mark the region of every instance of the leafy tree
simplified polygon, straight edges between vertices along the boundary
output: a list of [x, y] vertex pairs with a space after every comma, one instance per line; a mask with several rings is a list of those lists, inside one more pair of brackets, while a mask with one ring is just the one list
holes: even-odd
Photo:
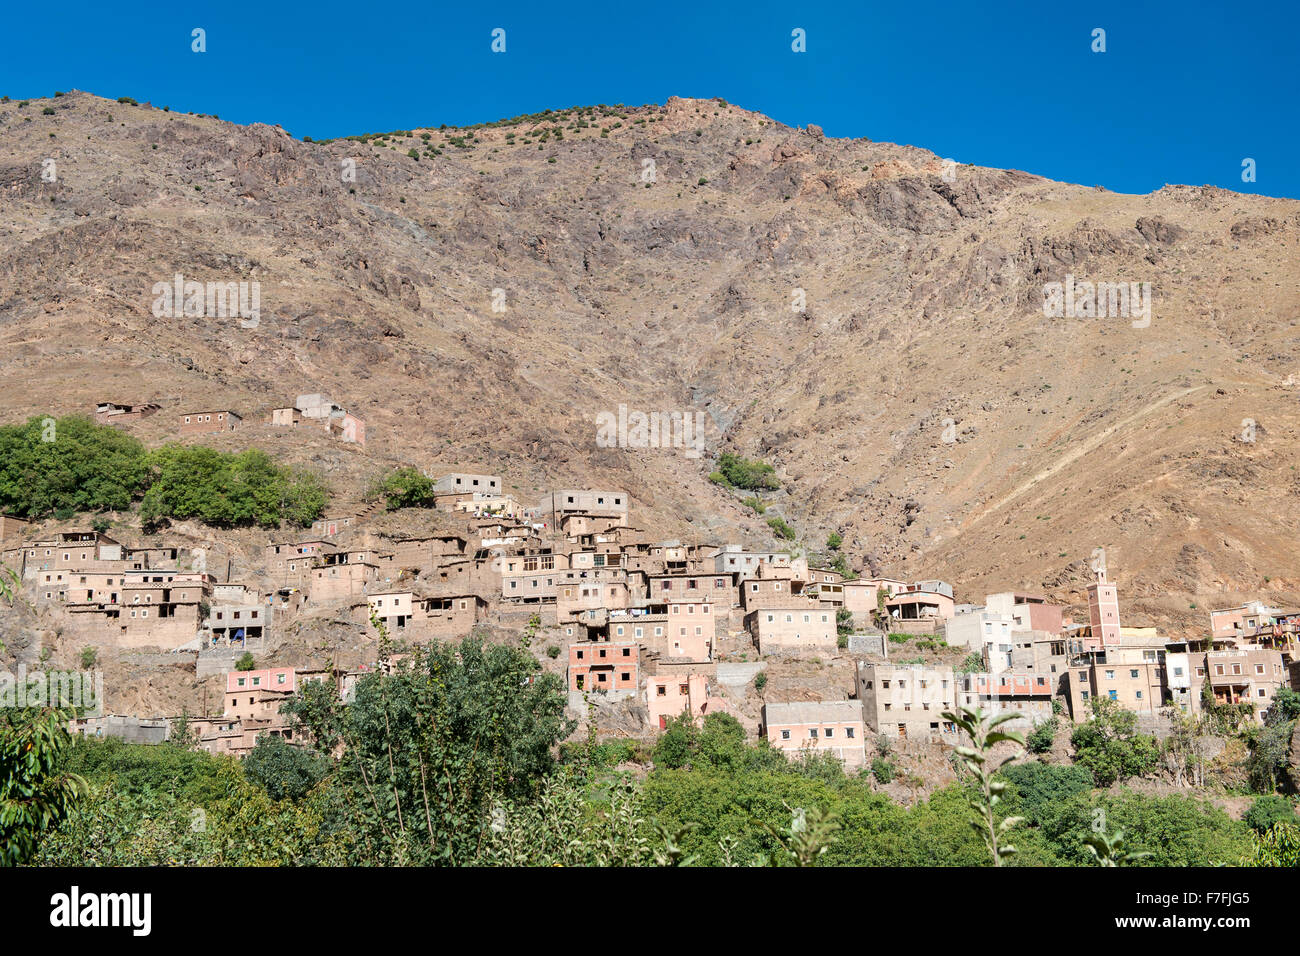
[[0, 426], [0, 511], [30, 518], [42, 518], [61, 510], [67, 513], [128, 509], [135, 497], [144, 490], [149, 478], [146, 450], [138, 440], [114, 428], [98, 425], [83, 416], [67, 416], [56, 420], [37, 416], [22, 424]]
[[1265, 722], [1269, 725], [1293, 721], [1300, 717], [1300, 693], [1286, 687], [1281, 687], [1276, 690], [1270, 707], [1265, 716]]
[[58, 769], [58, 762], [72, 741], [66, 727], [70, 712], [54, 708], [26, 708], [0, 707], [0, 867], [23, 864], [32, 857], [44, 835], [64, 822], [89, 789], [80, 775]]
[[402, 467], [385, 476], [377, 485], [377, 494], [385, 499], [387, 509], [392, 510], [411, 507], [432, 507], [435, 502], [434, 482], [417, 469], [412, 467]]
[[662, 766], [675, 769], [687, 766], [698, 747], [698, 731], [691, 716], [686, 712], [670, 720], [656, 743], [652, 758], [656, 766]]
[[379, 667], [355, 683], [352, 702], [343, 706], [333, 694], [304, 695], [285, 705], [322, 752], [333, 752], [335, 742], [343, 746], [330, 782], [337, 795], [336, 824], [327, 816], [324, 823], [345, 828], [353, 837], [359, 861], [374, 864], [461, 864], [473, 861], [487, 836], [492, 808], [502, 800], [535, 799], [546, 775], [556, 767], [553, 750], [575, 725], [564, 717], [565, 699], [558, 676], [542, 673], [535, 659], [522, 648], [488, 645], [471, 635], [458, 644], [436, 643], [417, 649], [411, 658], [391, 665], [387, 632], [375, 617], [372, 621], [380, 632]]
[[251, 652], [245, 651], [238, 659], [235, 664], [235, 670], [243, 672], [255, 670], [256, 666], [255, 658]]
[[285, 521], [304, 527], [320, 516], [327, 498], [323, 487], [313, 474], [277, 466], [265, 453], [254, 448], [232, 456], [206, 447], [166, 445], [149, 455], [153, 480], [141, 503], [141, 518], [146, 525], [154, 525], [164, 519], [197, 519], [217, 527], [259, 526], [273, 529]]
[[843, 541], [842, 535], [836, 531], [832, 531], [828, 537], [827, 544], [828, 550], [837, 551], [841, 548]]
[[243, 770], [250, 780], [260, 785], [273, 800], [300, 800], [325, 776], [329, 768], [329, 760], [308, 749], [291, 745], [280, 736], [264, 734], [258, 737], [255, 747], [243, 760]]
[[1252, 788], [1258, 793], [1273, 793], [1280, 783], [1287, 781], [1287, 770], [1289, 765], [1291, 741], [1295, 725], [1294, 720], [1265, 727], [1250, 741], [1251, 752], [1247, 762], [1248, 778]]
[[1137, 715], [1104, 698], [1094, 698], [1092, 702], [1092, 716], [1086, 723], [1078, 725], [1072, 733], [1071, 743], [1075, 751], [1075, 761], [1091, 770], [1098, 786], [1106, 787], [1115, 781], [1148, 774], [1156, 767], [1159, 757], [1159, 748], [1154, 738], [1136, 731]]
[[1000, 776], [1012, 784], [1017, 810], [1032, 824], [1041, 825], [1049, 810], [1077, 795], [1090, 793], [1094, 785], [1093, 775], [1086, 767], [1048, 764], [1035, 761], [1009, 765], [999, 771]]
[[1278, 822], [1263, 833], [1253, 835], [1251, 850], [1247, 858], [1246, 865], [1258, 867], [1284, 867], [1293, 868], [1300, 867], [1300, 826]]

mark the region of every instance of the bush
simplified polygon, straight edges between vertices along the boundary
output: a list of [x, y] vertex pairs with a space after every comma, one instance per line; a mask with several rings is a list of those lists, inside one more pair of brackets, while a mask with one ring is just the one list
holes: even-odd
[[871, 774], [878, 783], [887, 784], [892, 781], [896, 773], [894, 765], [889, 761], [880, 757], [873, 758], [871, 766]]
[[752, 460], [730, 453], [724, 453], [719, 456], [715, 471], [709, 477], [711, 481], [729, 487], [745, 490], [775, 490], [780, 488], [780, 483], [775, 476], [775, 469], [771, 465], [756, 459]]
[[1037, 726], [1026, 738], [1026, 746], [1032, 753], [1039, 754], [1045, 753], [1051, 749], [1059, 723], [1056, 718], [1052, 717]]
[[842, 536], [838, 532], [834, 531], [828, 536], [827, 543], [828, 549], [835, 551], [839, 550], [842, 546], [843, 540]]
[[280, 736], [263, 734], [258, 737], [255, 747], [244, 759], [243, 768], [247, 777], [262, 787], [273, 800], [300, 800], [325, 776], [330, 766], [329, 759], [307, 749], [290, 745]]
[[254, 670], [256, 666], [254, 657], [251, 652], [246, 651], [237, 661], [235, 667], [236, 671], [249, 671]]
[[797, 537], [794, 529], [790, 526], [779, 516], [774, 516], [767, 520], [768, 526], [781, 538], [787, 540], [793, 540]]
[[1077, 795], [1089, 793], [1095, 785], [1094, 777], [1086, 767], [1053, 765], [1036, 762], [1007, 765], [998, 774], [1011, 783], [1020, 802], [1017, 811], [1034, 825], [1040, 825], [1050, 809]]
[[87, 647], [82, 649], [81, 656], [81, 666], [83, 670], [88, 670], [94, 667], [97, 661], [97, 649], [94, 647]]
[[762, 693], [768, 681], [767, 675], [765, 671], [761, 671], [754, 677], [754, 684], [756, 692]]
[[1276, 823], [1296, 825], [1298, 821], [1290, 800], [1275, 794], [1258, 797], [1242, 818], [1245, 823], [1257, 832], [1262, 834], [1267, 831]]
[[546, 649], [547, 656], [552, 659], [558, 658], [560, 651], [560, 647], [557, 645], [549, 645]]

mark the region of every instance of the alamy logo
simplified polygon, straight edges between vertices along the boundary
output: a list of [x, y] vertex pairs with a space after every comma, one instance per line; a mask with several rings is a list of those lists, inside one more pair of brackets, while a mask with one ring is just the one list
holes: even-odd
[[136, 937], [148, 936], [151, 931], [151, 893], [81, 893], [78, 886], [73, 885], [69, 893], [56, 893], [51, 898], [50, 924], [54, 927], [68, 928], [85, 927], [130, 927]]
[[1152, 295], [1150, 282], [1076, 282], [1074, 275], [1066, 275], [1064, 282], [1046, 283], [1043, 288], [1043, 315], [1049, 318], [1131, 318], [1133, 328], [1147, 328], [1151, 322]]
[[641, 412], [628, 410], [626, 404], [620, 404], [617, 413], [602, 410], [595, 418], [597, 429], [597, 446], [603, 448], [615, 447], [633, 449], [667, 448], [684, 449], [687, 458], [701, 458], [704, 448], [704, 413], [700, 411]]
[[29, 675], [24, 664], [19, 664], [17, 676], [6, 670], [0, 670], [0, 707], [38, 707], [79, 708], [83, 716], [102, 716], [103, 688], [103, 674], [98, 671], [38, 671]]
[[156, 318], [203, 317], [222, 319], [238, 317], [243, 328], [257, 328], [260, 321], [260, 281], [202, 282], [186, 279], [178, 272], [171, 282], [158, 282], [150, 289], [155, 298], [150, 309]]

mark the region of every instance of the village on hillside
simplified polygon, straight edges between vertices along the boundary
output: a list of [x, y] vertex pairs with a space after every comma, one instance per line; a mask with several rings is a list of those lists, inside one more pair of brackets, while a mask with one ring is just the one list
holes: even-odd
[[[1261, 600], [1211, 610], [1200, 637], [1171, 639], [1156, 628], [1124, 625], [1119, 592], [1101, 549], [1094, 553], [1086, 619], [1038, 594], [1011, 589], [959, 602], [960, 583], [854, 576], [844, 563], [821, 567], [797, 549], [756, 551], [736, 543], [654, 540], [635, 525], [633, 502], [619, 489], [557, 489], [532, 502], [510, 495], [500, 474], [433, 473], [434, 506], [458, 530], [408, 535], [372, 527], [377, 508], [323, 517], [304, 533], [268, 535], [260, 567], [244, 568], [206, 548], [163, 540], [135, 546], [89, 526], [45, 533], [22, 518], [0, 515], [0, 561], [16, 575], [20, 597], [76, 646], [169, 654], [200, 678], [221, 675], [225, 693], [198, 713], [100, 713], [74, 718], [72, 731], [148, 744], [170, 739], [180, 723], [208, 752], [246, 756], [264, 734], [297, 743], [282, 705], [310, 681], [329, 682], [346, 702], [357, 679], [381, 664], [378, 659], [324, 667], [301, 662], [262, 667], [294, 623], [310, 618], [381, 630], [402, 650], [430, 641], [459, 640], [479, 628], [532, 629], [539, 664], [564, 677], [570, 712], [579, 716], [615, 709], [622, 734], [653, 736], [682, 715], [731, 714], [753, 735], [790, 754], [831, 753], [848, 768], [865, 767], [875, 739], [960, 744], [951, 714], [965, 707], [1015, 715], [1008, 728], [1030, 731], [1058, 716], [1087, 721], [1094, 700], [1108, 700], [1136, 714], [1142, 728], [1160, 735], [1175, 712], [1193, 716], [1209, 705], [1239, 705], [1260, 723], [1279, 688], [1300, 688], [1296, 639], [1300, 610], [1266, 606]], [[322, 428], [346, 441], [364, 442], [364, 423], [322, 395], [306, 395], [272, 415], [273, 425]], [[230, 410], [184, 411], [176, 425], [186, 435], [237, 428], [242, 418]], [[157, 406], [100, 404], [96, 418], [111, 425], [159, 412]], [[917, 656], [917, 650], [944, 650], [950, 663]], [[841, 665], [807, 678], [831, 658]]]

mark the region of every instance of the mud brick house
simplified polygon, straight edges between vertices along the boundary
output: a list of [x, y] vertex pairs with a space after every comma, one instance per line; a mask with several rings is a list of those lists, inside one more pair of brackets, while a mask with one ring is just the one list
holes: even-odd
[[663, 652], [665, 656], [696, 661], [711, 661], [716, 629], [712, 603], [702, 598], [677, 598], [667, 604], [668, 616], [667, 637]]
[[379, 581], [379, 569], [372, 551], [351, 551], [347, 552], [334, 552], [317, 559], [311, 569], [308, 587], [310, 602], [315, 605], [325, 605], [343, 602], [365, 595], [367, 588]]
[[819, 607], [815, 602], [805, 601], [751, 611], [744, 618], [744, 628], [748, 632], [760, 654], [771, 654], [810, 651], [835, 651], [838, 646], [838, 635], [835, 611]]
[[183, 435], [220, 433], [233, 430], [242, 423], [242, 417], [232, 411], [226, 410], [182, 413], [179, 417], [179, 433]]
[[24, 519], [10, 514], [0, 514], [0, 541], [20, 537], [26, 533], [30, 523]]
[[569, 568], [569, 554], [548, 549], [528, 549], [519, 554], [508, 554], [501, 559], [501, 592], [503, 601], [529, 604], [544, 603], [554, 604], [557, 596], [556, 586], [561, 572]]
[[[666, 606], [650, 606], [610, 611], [601, 639], [616, 640], [634, 640], [651, 650], [662, 651], [667, 643], [668, 614]], [[573, 631], [566, 628], [566, 636], [573, 636]], [[593, 633], [592, 629], [588, 630], [589, 635]]]
[[917, 666], [904, 667], [859, 661], [857, 675], [857, 694], [866, 726], [873, 733], [892, 738], [953, 741], [957, 738], [956, 726], [942, 717], [943, 712], [952, 710], [956, 702], [957, 688], [951, 667], [934, 668]]
[[475, 625], [487, 619], [488, 602], [480, 596], [473, 594], [460, 594], [440, 596], [424, 596], [410, 590], [372, 591], [367, 597], [368, 611], [381, 620], [393, 636], [401, 635], [410, 640], [456, 639], [468, 635]]
[[946, 621], [955, 615], [955, 604], [950, 586], [939, 582], [918, 582], [907, 586], [887, 599], [885, 607], [890, 619], [887, 626], [909, 633], [927, 633], [940, 629]]
[[206, 623], [204, 647], [227, 647], [248, 646], [263, 642], [268, 635], [271, 622], [272, 609], [264, 604], [254, 602], [226, 603], [212, 603]]
[[707, 714], [728, 711], [726, 699], [709, 696], [709, 676], [705, 673], [681, 671], [647, 677], [645, 695], [650, 725], [661, 730], [665, 729], [670, 721], [684, 713], [690, 714], [698, 726]]
[[496, 475], [461, 473], [449, 473], [434, 479], [434, 490], [436, 506], [441, 510], [454, 511], [461, 505], [474, 503], [489, 499], [498, 499], [504, 496], [504, 488], [502, 478]]
[[847, 768], [856, 768], [865, 765], [865, 725], [861, 707], [857, 701], [842, 700], [838, 701], [803, 701], [783, 703], [766, 703], [763, 708], [760, 735], [765, 736], [771, 745], [791, 755], [802, 753], [830, 753], [841, 759]]
[[272, 409], [270, 422], [273, 426], [288, 427], [308, 426], [321, 428], [341, 440], [365, 445], [365, 424], [363, 420], [319, 393], [298, 395], [293, 406]]
[[311, 581], [311, 572], [319, 558], [339, 552], [338, 545], [320, 538], [296, 543], [269, 543], [265, 549], [265, 562], [266, 574], [276, 586], [304, 588]]
[[161, 406], [155, 403], [124, 404], [109, 402], [101, 402], [97, 404], [94, 419], [99, 424], [117, 427], [137, 422], [158, 412]]
[[703, 599], [721, 608], [729, 609], [739, 603], [735, 574], [728, 572], [695, 573], [642, 574], [645, 580], [644, 592], [647, 599], [653, 602], [662, 603], [679, 599]]
[[556, 588], [556, 609], [557, 621], [562, 624], [580, 617], [584, 611], [599, 609], [615, 610], [628, 608], [633, 601], [626, 575], [621, 569], [610, 569], [603, 571], [568, 571], [564, 573], [564, 579]]

